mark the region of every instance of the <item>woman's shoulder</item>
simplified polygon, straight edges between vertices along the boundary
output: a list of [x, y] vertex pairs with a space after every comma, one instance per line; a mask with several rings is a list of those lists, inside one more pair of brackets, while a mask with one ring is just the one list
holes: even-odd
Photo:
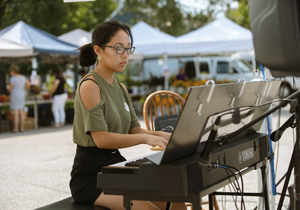
[[18, 82], [24, 79], [25, 77], [22, 75], [17, 76], [19, 75], [14, 75], [16, 76], [12, 76], [10, 79], [10, 81], [15, 81], [13, 82], [18, 81]]
[[80, 86], [79, 89], [80, 97], [83, 103], [89, 110], [93, 108], [98, 104], [100, 103], [101, 99], [101, 95], [99, 87], [96, 83], [89, 79], [90, 80], [85, 79], [87, 80], [82, 81]]
[[122, 83], [118, 81], [118, 82], [123, 89], [127, 92], [128, 92], [126, 85], [125, 85]]

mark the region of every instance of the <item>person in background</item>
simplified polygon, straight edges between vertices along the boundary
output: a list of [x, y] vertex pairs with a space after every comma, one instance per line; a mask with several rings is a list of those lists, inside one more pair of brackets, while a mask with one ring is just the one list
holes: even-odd
[[[102, 167], [126, 160], [120, 153], [118, 149], [129, 147], [141, 144], [147, 144], [151, 146], [160, 146], [165, 148], [171, 135], [172, 134], [160, 131], [149, 131], [142, 128], [141, 127], [135, 113], [130, 96], [125, 85], [119, 82], [114, 76], [116, 72], [122, 72], [127, 64], [130, 56], [134, 51], [132, 35], [129, 27], [115, 20], [111, 20], [98, 25], [95, 28], [92, 35], [92, 42], [80, 48], [80, 54], [79, 58], [81, 66], [89, 66], [93, 65], [98, 61], [94, 70], [89, 72], [79, 83], [76, 93], [74, 103], [74, 109], [75, 113], [73, 127], [73, 140], [77, 147], [71, 174], [70, 187], [72, 196], [76, 202], [94, 205], [102, 206], [110, 209], [119, 210], [123, 209], [123, 197], [121, 196], [103, 194], [102, 189], [97, 187], [97, 173], [101, 171]], [[132, 210], [146, 209], [151, 210], [166, 209], [166, 202], [135, 201], [134, 199]], [[174, 203], [171, 210], [186, 210], [185, 203]]]
[[53, 97], [52, 107], [52, 111], [54, 116], [54, 120], [55, 122], [54, 127], [58, 128], [63, 126], [65, 122], [65, 104], [68, 97], [68, 95], [65, 91], [64, 88], [65, 82], [66, 82], [61, 69], [59, 68], [57, 68], [55, 72], [56, 79], [55, 79], [52, 90], [50, 92], [50, 98]]
[[180, 69], [179, 73], [176, 77], [176, 80], [180, 80], [187, 81], [188, 79], [188, 77], [185, 71], [185, 68], [183, 67], [181, 68]]
[[25, 117], [24, 109], [25, 107], [26, 89], [31, 86], [30, 85], [29, 81], [27, 79], [24, 75], [19, 74], [19, 66], [12, 64], [9, 69], [9, 72], [11, 76], [9, 85], [10, 99], [10, 108], [13, 114], [13, 132], [19, 132], [19, 129], [22, 133], [24, 131]]

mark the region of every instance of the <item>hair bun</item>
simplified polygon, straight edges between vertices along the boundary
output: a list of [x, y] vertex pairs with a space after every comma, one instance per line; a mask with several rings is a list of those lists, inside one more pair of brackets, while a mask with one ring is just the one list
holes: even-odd
[[80, 48], [79, 60], [79, 64], [84, 67], [84, 66], [88, 66], [87, 67], [92, 65], [95, 64], [96, 60], [96, 54], [95, 54], [91, 43], [85, 45]]

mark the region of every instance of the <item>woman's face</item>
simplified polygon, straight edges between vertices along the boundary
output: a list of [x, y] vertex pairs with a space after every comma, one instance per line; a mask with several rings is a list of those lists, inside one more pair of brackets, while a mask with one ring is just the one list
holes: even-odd
[[[127, 64], [129, 57], [129, 55], [126, 50], [122, 55], [117, 54], [115, 48], [105, 47], [104, 49], [100, 48], [100, 53], [102, 57], [101, 63], [107, 68], [115, 72], [122, 72]], [[107, 46], [111, 46], [118, 47], [116, 46], [127, 47], [125, 48], [131, 47], [129, 37], [127, 33], [123, 30], [119, 30], [111, 39], [106, 45]]]
[[9, 74], [12, 76], [16, 75], [16, 73], [14, 71], [10, 70], [9, 69]]

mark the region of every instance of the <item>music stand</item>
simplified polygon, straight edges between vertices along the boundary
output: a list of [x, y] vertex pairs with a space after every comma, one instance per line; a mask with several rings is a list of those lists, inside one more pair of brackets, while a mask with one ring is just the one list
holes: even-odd
[[[265, 81], [231, 83], [215, 85], [214, 84], [205, 86], [193, 87], [190, 90], [182, 111], [176, 125], [165, 151], [159, 152], [153, 155], [145, 157], [157, 165], [168, 163], [187, 156], [201, 152], [204, 148], [205, 142], [202, 138], [202, 133], [207, 123], [208, 118], [216, 113], [218, 113], [237, 108], [250, 107], [254, 105], [259, 105], [273, 100], [276, 95], [281, 82], [282, 81]], [[263, 119], [248, 128], [240, 137], [253, 133], [259, 130], [263, 121]], [[257, 108], [253, 114], [252, 119], [255, 119], [270, 108], [270, 104]]]

